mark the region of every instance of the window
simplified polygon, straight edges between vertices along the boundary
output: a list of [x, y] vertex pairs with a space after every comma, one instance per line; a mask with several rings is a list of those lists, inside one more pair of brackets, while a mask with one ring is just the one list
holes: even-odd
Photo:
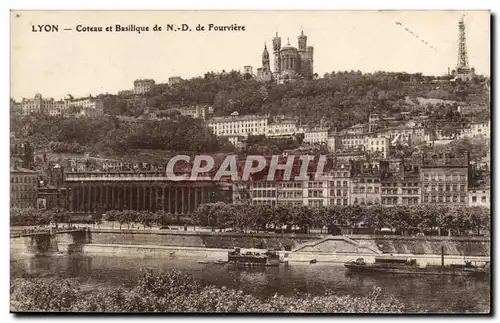
[[473, 196], [472, 198], [472, 202], [475, 203], [477, 202], [477, 196]]
[[343, 205], [348, 205], [348, 199], [343, 199]]
[[484, 203], [486, 203], [486, 196], [482, 196], [481, 198], [481, 202]]

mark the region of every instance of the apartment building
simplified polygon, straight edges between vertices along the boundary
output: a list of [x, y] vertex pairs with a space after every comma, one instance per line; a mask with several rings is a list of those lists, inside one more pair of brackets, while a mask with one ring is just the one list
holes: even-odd
[[153, 89], [155, 85], [155, 81], [152, 79], [139, 79], [134, 81], [134, 94], [139, 95], [145, 94], [149, 92]]
[[339, 206], [341, 205], [345, 206], [350, 204], [350, 169], [347, 167], [338, 167], [338, 168], [331, 170], [329, 174], [329, 205], [335, 205]]
[[287, 138], [292, 138], [297, 132], [297, 124], [296, 126], [297, 121], [294, 119], [281, 119], [273, 123], [268, 123], [266, 131], [266, 137], [269, 138], [279, 139], [282, 138], [286, 139]]
[[319, 128], [315, 129], [308, 129], [304, 131], [304, 138], [303, 142], [307, 144], [327, 144], [328, 142], [328, 129], [324, 128]]
[[420, 177], [422, 188], [422, 194], [421, 203], [426, 204], [435, 204], [463, 206], [468, 204], [467, 197], [469, 168], [468, 157], [458, 158], [447, 157], [444, 155], [427, 160], [423, 160], [421, 168]]
[[229, 116], [215, 117], [207, 121], [207, 125], [211, 128], [214, 134], [218, 136], [227, 135], [241, 135], [245, 136], [252, 135], [265, 135], [267, 130], [268, 120], [268, 116], [248, 115], [240, 116], [238, 112], [234, 112]]

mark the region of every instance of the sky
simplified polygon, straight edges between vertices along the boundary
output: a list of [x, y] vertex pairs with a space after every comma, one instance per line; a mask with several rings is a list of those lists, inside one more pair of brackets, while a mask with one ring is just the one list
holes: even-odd
[[[116, 93], [121, 90], [132, 89], [134, 79], [151, 78], [158, 83], [166, 82], [172, 75], [187, 78], [202, 76], [206, 71], [242, 70], [245, 65], [253, 65], [254, 73], [261, 64], [261, 56], [265, 43], [270, 52], [272, 69], [272, 39], [277, 31], [282, 38], [282, 46], [290, 39], [290, 44], [297, 47], [297, 39], [302, 29], [308, 38], [308, 46], [314, 46], [314, 71], [322, 76], [326, 73], [339, 70], [386, 71], [415, 73], [420, 72], [426, 75], [444, 75], [457, 64], [458, 40], [458, 21], [465, 14], [467, 44], [469, 63], [479, 74], [490, 75], [490, 13], [486, 11], [11, 11], [11, 97], [17, 100], [40, 93], [45, 97], [63, 98], [67, 93], [77, 97], [107, 93]], [[114, 26], [115, 24], [149, 26], [150, 32], [76, 32], [76, 26]], [[245, 31], [195, 31], [197, 24], [211, 25], [245, 25]], [[182, 32], [152, 32], [154, 24], [164, 27], [168, 24], [183, 25], [188, 24], [192, 31]], [[33, 26], [45, 24], [59, 25], [59, 33], [33, 32]], [[71, 32], [62, 29], [71, 28]]]

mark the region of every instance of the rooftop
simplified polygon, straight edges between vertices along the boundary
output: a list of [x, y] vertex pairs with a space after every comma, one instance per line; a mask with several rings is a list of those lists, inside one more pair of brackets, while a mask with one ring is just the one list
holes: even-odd
[[234, 114], [234, 111], [230, 116], [226, 116], [214, 117], [211, 119], [207, 121], [210, 122], [221, 122], [235, 120], [259, 120], [263, 120], [268, 118], [268, 116], [254, 115], [244, 115], [240, 116], [239, 114]]
[[10, 172], [13, 173], [23, 173], [38, 174], [38, 172], [34, 170], [18, 167], [11, 167]]

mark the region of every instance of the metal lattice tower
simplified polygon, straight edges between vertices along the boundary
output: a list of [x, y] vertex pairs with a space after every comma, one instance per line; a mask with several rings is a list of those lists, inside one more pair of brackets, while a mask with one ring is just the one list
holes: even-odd
[[457, 72], [460, 73], [467, 73], [470, 71], [469, 67], [467, 51], [466, 44], [465, 25], [464, 20], [464, 16], [463, 16], [458, 24], [459, 30], [459, 38], [458, 51]]

